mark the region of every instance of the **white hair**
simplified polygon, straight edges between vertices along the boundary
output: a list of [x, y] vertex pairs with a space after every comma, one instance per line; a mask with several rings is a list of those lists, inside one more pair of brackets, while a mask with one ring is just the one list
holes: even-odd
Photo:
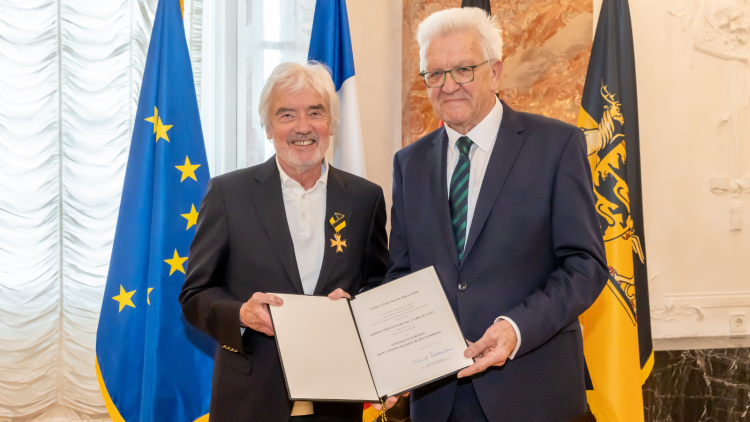
[[483, 51], [485, 60], [490, 61], [495, 60], [502, 61], [502, 29], [496, 17], [490, 17], [483, 9], [471, 7], [453, 8], [436, 12], [427, 17], [418, 27], [416, 36], [420, 49], [420, 71], [426, 71], [426, 53], [430, 42], [436, 38], [444, 36], [473, 31], [477, 34]]
[[304, 64], [289, 62], [282, 63], [275, 67], [262, 89], [259, 107], [259, 113], [262, 126], [268, 130], [270, 123], [272, 94], [276, 89], [289, 90], [295, 95], [305, 90], [310, 90], [320, 95], [327, 104], [327, 111], [330, 116], [330, 130], [333, 134], [339, 119], [339, 103], [329, 69], [326, 65], [316, 61], [309, 61]]

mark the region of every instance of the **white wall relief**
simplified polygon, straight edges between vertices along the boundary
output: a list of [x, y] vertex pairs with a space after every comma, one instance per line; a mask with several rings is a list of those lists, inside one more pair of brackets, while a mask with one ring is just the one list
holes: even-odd
[[650, 316], [652, 320], [662, 320], [673, 321], [676, 317], [685, 316], [693, 317], [698, 322], [702, 321], [705, 317], [700, 308], [682, 303], [677, 305], [674, 300], [666, 297], [657, 278], [659, 273], [649, 271]]
[[718, 177], [711, 177], [709, 181], [711, 192], [717, 194], [721, 194], [730, 193], [732, 197], [730, 208], [730, 230], [737, 231], [742, 230], [742, 218], [743, 204], [739, 194], [750, 192], [750, 175], [740, 180], [724, 176]]
[[653, 337], [730, 336], [730, 314], [750, 311], [750, 276], [746, 262], [750, 256], [750, 227], [742, 229], [742, 219], [750, 221], [750, 103], [750, 2], [730, 0], [668, 0], [661, 2], [630, 0], [636, 58], [646, 252], [650, 272], [649, 283]]
[[[731, 144], [729, 174], [709, 178], [709, 186], [712, 193], [719, 194], [731, 193], [731, 200], [729, 212], [729, 230], [738, 231], [742, 229], [743, 204], [740, 194], [750, 192], [750, 176], [741, 179], [741, 165], [740, 160], [741, 140], [745, 141], [748, 137], [740, 131], [740, 113], [747, 107], [750, 96], [750, 6], [744, 0], [699, 0], [695, 6], [679, 7], [668, 10], [671, 15], [678, 18], [683, 32], [691, 29], [694, 49], [719, 59], [730, 61], [727, 78], [728, 82], [727, 102], [726, 106], [728, 110], [719, 123], [719, 132], [726, 124], [731, 130]], [[690, 68], [694, 67], [694, 55], [692, 55]]]
[[652, 334], [654, 338], [697, 337], [705, 337], [735, 334], [730, 332], [731, 326], [730, 315], [738, 313], [744, 313], [750, 310], [750, 292], [742, 291], [715, 293], [665, 293], [658, 278], [658, 273], [649, 271], [650, 307], [652, 323]]

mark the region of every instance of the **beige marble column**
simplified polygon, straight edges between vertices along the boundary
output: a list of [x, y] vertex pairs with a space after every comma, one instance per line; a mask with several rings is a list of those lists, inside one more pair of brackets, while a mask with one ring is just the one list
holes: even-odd
[[[503, 29], [504, 49], [504, 69], [499, 95], [514, 110], [536, 113], [559, 119], [572, 124], [576, 123], [592, 43], [593, 11], [592, 0], [491, 0], [492, 14], [499, 19]], [[423, 81], [419, 77], [419, 57], [418, 46], [414, 37], [418, 25], [430, 14], [443, 9], [460, 6], [460, 0], [403, 0], [402, 62], [402, 146], [406, 146], [438, 127], [439, 121], [434, 115]]]

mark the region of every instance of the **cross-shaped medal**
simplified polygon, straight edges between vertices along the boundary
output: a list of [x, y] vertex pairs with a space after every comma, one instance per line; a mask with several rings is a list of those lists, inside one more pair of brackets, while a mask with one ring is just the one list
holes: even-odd
[[337, 233], [335, 235], [334, 233], [335, 240], [333, 239], [329, 239], [331, 242], [331, 247], [336, 247], [336, 252], [343, 252], [342, 246], [347, 248], [346, 241], [347, 240], [341, 240], [341, 235]]

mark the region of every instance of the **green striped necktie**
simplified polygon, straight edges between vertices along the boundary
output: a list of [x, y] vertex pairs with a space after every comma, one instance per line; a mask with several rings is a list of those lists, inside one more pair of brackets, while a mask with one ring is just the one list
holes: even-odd
[[463, 260], [463, 254], [465, 245], [468, 207], [469, 179], [470, 175], [470, 164], [469, 153], [473, 143], [467, 136], [462, 136], [457, 141], [457, 145], [459, 152], [459, 157], [450, 182], [449, 202], [454, 236], [459, 261]]

